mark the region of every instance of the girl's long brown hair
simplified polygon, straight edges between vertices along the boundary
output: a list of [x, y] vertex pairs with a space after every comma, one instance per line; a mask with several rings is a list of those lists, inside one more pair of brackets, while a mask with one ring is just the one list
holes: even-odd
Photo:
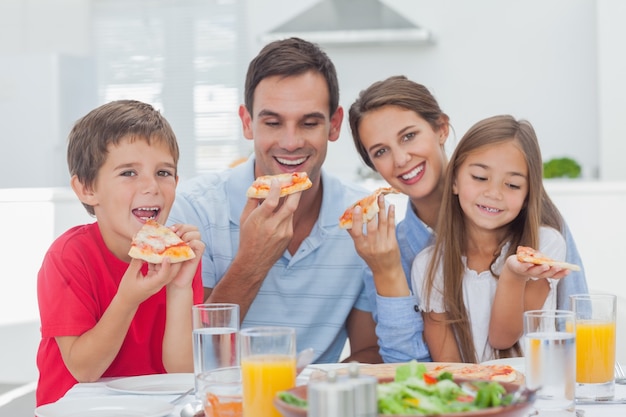
[[[438, 221], [434, 252], [426, 273], [424, 299], [429, 300], [438, 266], [442, 264], [443, 280], [443, 298], [449, 324], [453, 331], [463, 362], [477, 362], [477, 355], [474, 347], [470, 324], [464, 302], [462, 282], [465, 268], [461, 258], [466, 252], [467, 237], [464, 217], [457, 195], [453, 194], [453, 185], [459, 168], [470, 154], [486, 147], [514, 140], [523, 152], [527, 161], [529, 191], [523, 208], [519, 214], [508, 226], [508, 232], [504, 241], [500, 242], [499, 249], [494, 253], [491, 268], [494, 276], [499, 277], [493, 271], [493, 266], [505, 242], [511, 242], [506, 257], [514, 253], [518, 245], [538, 247], [540, 225], [546, 225], [561, 231], [563, 220], [558, 210], [545, 191], [542, 180], [543, 167], [540, 149], [534, 129], [530, 123], [523, 120], [519, 121], [508, 115], [501, 115], [482, 120], [471, 127], [458, 144], [447, 167], [442, 204]], [[494, 352], [496, 357], [508, 357], [514, 354], [520, 355], [519, 343], [508, 349]]]

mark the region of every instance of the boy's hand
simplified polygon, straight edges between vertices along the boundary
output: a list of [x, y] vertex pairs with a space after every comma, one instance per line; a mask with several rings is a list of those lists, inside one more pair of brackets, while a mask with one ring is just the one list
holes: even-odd
[[168, 258], [161, 265], [152, 264], [148, 264], [148, 271], [145, 277], [141, 272], [144, 261], [137, 259], [131, 259], [129, 266], [121, 280], [118, 290], [118, 294], [128, 305], [137, 306], [151, 296], [155, 294], [171, 281], [181, 268], [181, 264], [171, 264]]
[[176, 224], [170, 227], [179, 237], [189, 245], [196, 255], [193, 259], [180, 263], [180, 268], [169, 284], [173, 285], [179, 288], [191, 287], [192, 282], [203, 254], [206, 245], [201, 240], [201, 236], [198, 228], [192, 225], [184, 224]]

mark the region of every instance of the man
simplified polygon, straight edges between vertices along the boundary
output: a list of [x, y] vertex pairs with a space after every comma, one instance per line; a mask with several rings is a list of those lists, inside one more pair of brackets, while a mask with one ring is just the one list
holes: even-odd
[[[274, 325], [296, 327], [298, 349], [314, 347], [316, 363], [337, 362], [348, 336], [352, 353], [347, 360], [373, 363], [381, 362], [370, 305], [362, 285], [366, 266], [355, 250], [350, 236], [338, 227], [338, 219], [346, 207], [365, 195], [367, 191], [346, 185], [322, 170], [329, 142], [339, 139], [343, 110], [339, 105], [339, 88], [334, 64], [318, 46], [297, 38], [271, 42], [250, 62], [245, 85], [245, 104], [238, 109], [245, 138], [254, 141], [254, 155], [247, 162], [218, 174], [207, 174], [181, 185], [169, 220], [174, 223], [184, 221], [198, 226], [207, 247], [202, 260], [202, 271], [206, 302], [229, 302], [241, 305], [242, 327]], [[245, 198], [247, 189], [257, 176], [306, 171], [313, 185], [309, 190], [280, 198], [280, 187], [276, 181], [271, 184], [269, 197], [264, 200]]]

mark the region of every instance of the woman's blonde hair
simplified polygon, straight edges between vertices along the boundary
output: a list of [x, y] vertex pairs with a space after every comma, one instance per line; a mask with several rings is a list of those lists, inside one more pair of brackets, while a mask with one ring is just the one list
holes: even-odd
[[[545, 191], [542, 180], [543, 168], [541, 153], [535, 132], [531, 124], [524, 120], [518, 120], [508, 115], [501, 115], [485, 119], [472, 126], [460, 141], [452, 155], [446, 171], [443, 196], [438, 222], [434, 253], [426, 273], [424, 299], [428, 301], [439, 264], [443, 275], [443, 297], [445, 307], [463, 362], [477, 362], [477, 355], [474, 347], [470, 324], [463, 297], [463, 287], [464, 265], [461, 258], [466, 252], [467, 237], [464, 216], [457, 196], [453, 192], [453, 186], [459, 168], [470, 154], [483, 148], [511, 141], [516, 142], [525, 157], [528, 169], [528, 192], [523, 208], [515, 219], [509, 224], [505, 239], [493, 255], [491, 266], [493, 276], [499, 277], [493, 270], [493, 266], [505, 242], [511, 242], [506, 257], [514, 253], [518, 245], [538, 247], [540, 225], [546, 225], [561, 231], [563, 221], [558, 210]], [[508, 357], [515, 353], [520, 354], [519, 344], [515, 344], [511, 348], [495, 352], [495, 357]]]

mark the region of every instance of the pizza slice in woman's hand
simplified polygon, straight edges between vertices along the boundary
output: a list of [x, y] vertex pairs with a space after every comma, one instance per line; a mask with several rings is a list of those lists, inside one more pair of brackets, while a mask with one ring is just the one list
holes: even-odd
[[398, 191], [392, 187], [380, 187], [371, 194], [358, 201], [345, 210], [344, 214], [339, 218], [339, 227], [343, 229], [352, 229], [352, 212], [355, 207], [360, 206], [362, 209], [364, 223], [371, 221], [379, 211], [378, 198], [380, 195], [384, 195], [392, 193], [398, 193]]
[[131, 248], [128, 254], [133, 258], [140, 259], [150, 263], [157, 264], [162, 263], [165, 258], [169, 258], [171, 263], [176, 263], [195, 258], [195, 254], [188, 244], [181, 239], [175, 232], [153, 220], [147, 220], [143, 226], [134, 237], [131, 244]]
[[517, 249], [517, 253], [516, 253], [518, 261], [523, 262], [530, 263], [538, 265], [546, 265], [558, 267], [564, 269], [568, 269], [574, 271], [579, 271], [582, 269], [577, 265], [561, 261], [557, 261], [538, 251], [532, 248], [523, 246], [518, 246]]

